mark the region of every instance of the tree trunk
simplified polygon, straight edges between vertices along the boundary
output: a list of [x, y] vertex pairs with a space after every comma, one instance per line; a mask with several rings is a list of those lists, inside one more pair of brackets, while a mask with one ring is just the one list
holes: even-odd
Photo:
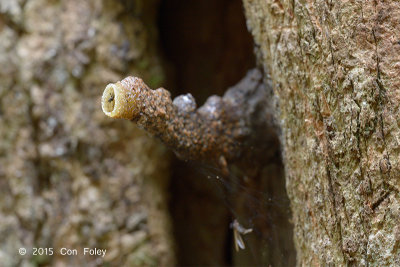
[[[66, 1], [38, 0], [25, 1], [3, 0], [0, 4], [0, 178], [0, 261], [2, 266], [86, 265], [93, 266], [110, 263], [122, 266], [172, 266], [174, 261], [165, 193], [168, 180], [168, 156], [165, 149], [131, 124], [112, 120], [103, 115], [100, 104], [101, 91], [107, 83], [113, 82], [133, 73], [141, 74], [153, 86], [158, 86], [164, 77], [156, 51], [155, 18], [158, 1], [70, 0]], [[107, 249], [104, 257], [87, 256], [82, 253], [84, 248]], [[76, 249], [78, 256], [61, 256], [61, 248]], [[54, 248], [53, 255], [48, 251], [35, 256], [33, 248]], [[26, 256], [19, 255], [18, 248], [27, 248]]]
[[400, 212], [399, 153], [400, 131], [399, 127], [400, 79], [400, 7], [397, 1], [286, 1], [244, 0], [248, 25], [255, 39], [258, 58], [270, 75], [278, 105], [279, 119], [282, 132], [281, 138], [286, 176], [286, 184], [293, 214], [295, 244], [297, 252], [297, 265], [302, 266], [334, 265], [379, 266], [400, 264]]

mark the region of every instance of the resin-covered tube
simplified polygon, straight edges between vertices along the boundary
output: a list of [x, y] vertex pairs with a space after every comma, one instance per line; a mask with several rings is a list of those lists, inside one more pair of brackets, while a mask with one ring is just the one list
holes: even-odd
[[112, 84], [107, 85], [103, 93], [102, 98], [102, 109], [104, 113], [108, 116], [112, 118], [121, 118], [130, 120], [137, 116], [139, 108], [138, 103], [138, 88], [144, 83], [141, 79], [133, 77], [129, 77], [129, 79], [124, 79], [123, 81]]
[[169, 92], [163, 88], [152, 90], [138, 77], [128, 77], [119, 82], [107, 85], [102, 98], [102, 107], [105, 114], [113, 118], [123, 118], [133, 121], [141, 128], [160, 139], [168, 146], [173, 149], [180, 158], [219, 162], [219, 165], [226, 165], [228, 161], [237, 159], [248, 152], [253, 154], [253, 151], [242, 151], [246, 147], [259, 147], [259, 142], [252, 144], [258, 138], [256, 134], [261, 134], [263, 139], [276, 142], [276, 134], [273, 129], [272, 117], [269, 113], [271, 107], [267, 102], [269, 93], [263, 83], [261, 71], [252, 69], [244, 79], [235, 86], [229, 89], [223, 97], [211, 96], [202, 107], [196, 109], [196, 104], [194, 99], [190, 94], [179, 96], [173, 102]]

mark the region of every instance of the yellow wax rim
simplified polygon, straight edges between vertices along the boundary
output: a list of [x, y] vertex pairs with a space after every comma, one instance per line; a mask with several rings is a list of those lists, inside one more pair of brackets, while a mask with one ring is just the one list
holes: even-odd
[[122, 85], [121, 82], [118, 82], [113, 84], [108, 84], [105, 89], [102, 96], [102, 109], [104, 113], [108, 116], [112, 118], [120, 118], [132, 120], [135, 115], [136, 111], [136, 94], [133, 90]]

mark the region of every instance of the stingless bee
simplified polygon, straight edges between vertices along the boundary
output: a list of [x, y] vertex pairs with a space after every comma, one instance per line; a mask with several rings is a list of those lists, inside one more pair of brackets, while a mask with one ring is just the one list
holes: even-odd
[[230, 227], [233, 228], [234, 238], [235, 246], [235, 250], [238, 251], [240, 250], [238, 249], [245, 249], [245, 244], [243, 240], [241, 235], [243, 234], [244, 235], [252, 232], [254, 230], [251, 228], [248, 229], [244, 228], [236, 219], [231, 223]]

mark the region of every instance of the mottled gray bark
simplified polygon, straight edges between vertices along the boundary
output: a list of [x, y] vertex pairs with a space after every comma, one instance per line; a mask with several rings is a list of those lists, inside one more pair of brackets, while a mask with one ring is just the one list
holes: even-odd
[[[63, 1], [41, 0], [22, 1], [0, 0], [0, 7], [0, 241], [0, 258], [1, 266], [48, 264], [61, 266], [111, 264], [116, 266], [171, 265], [174, 261], [166, 203], [166, 189], [168, 177], [167, 155], [165, 149], [131, 124], [112, 120], [103, 115], [100, 105], [101, 92], [105, 84], [120, 79], [129, 74], [141, 75], [153, 86], [159, 86], [163, 76], [156, 52], [155, 23], [155, 14], [158, 1], [67, 0]], [[108, 249], [105, 257], [89, 257], [82, 254], [83, 247]], [[32, 247], [54, 248], [54, 256], [32, 256]], [[62, 247], [79, 250], [78, 256], [61, 256], [58, 251]], [[27, 247], [28, 253], [24, 257], [17, 254], [20, 247]]]
[[244, 0], [248, 25], [255, 39], [258, 57], [270, 74], [278, 103], [282, 133], [281, 137], [286, 175], [286, 184], [293, 214], [295, 244], [297, 251], [297, 262], [299, 266], [353, 265], [360, 266], [396, 266], [400, 264], [400, 216], [399, 153], [400, 131], [399, 127], [400, 79], [400, 7], [398, 1], [296, 1]]

